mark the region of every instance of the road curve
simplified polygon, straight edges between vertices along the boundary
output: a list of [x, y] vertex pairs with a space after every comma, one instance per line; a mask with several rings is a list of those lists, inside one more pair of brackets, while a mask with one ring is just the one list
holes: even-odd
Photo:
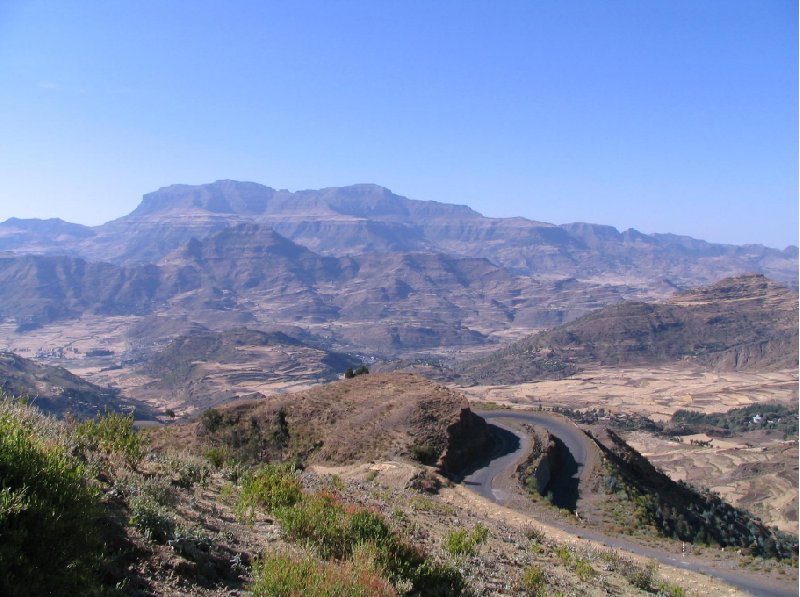
[[[493, 502], [505, 505], [506, 497], [503, 489], [492, 486], [498, 476], [511, 474], [530, 448], [531, 442], [529, 437], [508, 426], [508, 421], [522, 422], [546, 428], [553, 435], [559, 438], [570, 451], [578, 464], [578, 472], [574, 475], [580, 478], [592, 441], [569, 420], [539, 413], [501, 410], [474, 411], [493, 426], [499, 441], [494, 456], [464, 477], [462, 482], [466, 487]], [[754, 595], [766, 597], [796, 597], [798, 593], [797, 587], [775, 582], [763, 577], [755, 577], [737, 572], [714, 567], [693, 558], [650, 548], [619, 537], [610, 537], [584, 527], [577, 527], [564, 522], [550, 522], [555, 526], [566, 532], [655, 560], [667, 565], [697, 572], [712, 576]]]

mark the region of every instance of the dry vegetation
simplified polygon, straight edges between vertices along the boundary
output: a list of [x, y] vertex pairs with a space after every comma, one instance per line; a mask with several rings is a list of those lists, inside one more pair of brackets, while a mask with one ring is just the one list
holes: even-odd
[[[113, 416], [79, 424], [57, 422], [7, 398], [0, 403], [0, 422], [20, 436], [24, 451], [0, 441], [0, 459], [25, 473], [11, 478], [3, 494], [0, 528], [6, 537], [21, 523], [26, 510], [13, 506], [29, 498], [53, 500], [47, 486], [29, 482], [47, 465], [51, 475], [74, 487], [73, 494], [62, 491], [55, 509], [59, 523], [82, 525], [79, 545], [58, 540], [59, 527], [48, 525], [36, 536], [36, 545], [54, 545], [69, 566], [54, 566], [53, 556], [36, 552], [19, 536], [27, 567], [9, 575], [9, 561], [0, 555], [3, 594], [25, 595], [35, 579], [42, 591], [59, 594], [80, 587], [81, 594], [192, 595], [236, 595], [245, 590], [262, 595], [389, 595], [413, 593], [423, 595], [504, 595], [565, 593], [587, 595], [661, 593], [683, 596], [685, 589], [660, 574], [653, 565], [589, 545], [567, 544], [529, 523], [485, 514], [471, 504], [413, 489], [413, 479], [431, 473], [416, 463], [395, 461], [350, 466], [336, 471], [300, 472], [284, 466], [251, 467], [232, 461], [219, 465], [185, 451], [151, 451], [145, 434], [132, 432], [129, 417]], [[720, 584], [690, 576], [693, 582], [706, 582], [706, 589], [720, 589]], [[40, 458], [57, 453], [57, 468]]]

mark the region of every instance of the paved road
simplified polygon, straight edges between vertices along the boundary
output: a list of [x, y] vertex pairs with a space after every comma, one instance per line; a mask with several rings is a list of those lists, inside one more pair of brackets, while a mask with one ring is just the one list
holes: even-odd
[[[508, 422], [521, 422], [544, 427], [563, 442], [571, 452], [578, 465], [576, 476], [580, 479], [592, 442], [570, 421], [550, 415], [527, 412], [498, 411], [475, 411], [494, 426], [500, 440], [494, 456], [464, 477], [463, 482], [469, 489], [496, 503], [505, 504], [506, 498], [503, 488], [493, 487], [496, 477], [510, 474], [530, 447], [530, 439], [513, 428], [508, 426]], [[565, 531], [606, 545], [610, 547], [634, 553], [676, 567], [694, 571], [718, 578], [738, 588], [754, 595], [766, 597], [796, 597], [798, 592], [797, 586], [792, 586], [761, 577], [756, 577], [728, 570], [720, 569], [692, 558], [654, 549], [620, 538], [606, 536], [599, 532], [556, 521], [553, 525]]]

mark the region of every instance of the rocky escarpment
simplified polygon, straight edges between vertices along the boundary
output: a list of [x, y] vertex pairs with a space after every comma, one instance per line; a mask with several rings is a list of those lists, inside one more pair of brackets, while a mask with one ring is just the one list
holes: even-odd
[[0, 247], [19, 252], [39, 252], [74, 255], [123, 263], [155, 262], [193, 237], [201, 238], [226, 227], [246, 222], [269, 225], [291, 240], [326, 255], [339, 256], [368, 252], [411, 251], [441, 252], [453, 255], [486, 258], [512, 271], [527, 275], [569, 277], [598, 281], [608, 276], [633, 280], [642, 288], [651, 287], [654, 281], [666, 278], [681, 287], [707, 284], [721, 276], [756, 270], [797, 287], [797, 246], [779, 250], [757, 245], [722, 245], [673, 234], [644, 234], [635, 230], [618, 231], [614, 227], [585, 223], [557, 225], [520, 218], [487, 218], [465, 206], [408, 199], [378, 185], [366, 184], [293, 192], [277, 190], [251, 182], [222, 180], [203, 185], [173, 185], [145, 195], [140, 206], [131, 214], [91, 229], [68, 224], [14, 219], [0, 224]]
[[545, 496], [555, 471], [562, 460], [557, 439], [546, 430], [526, 425], [529, 434], [533, 441], [533, 447], [530, 455], [517, 467], [517, 476], [521, 484], [530, 491], [534, 491], [541, 496]]

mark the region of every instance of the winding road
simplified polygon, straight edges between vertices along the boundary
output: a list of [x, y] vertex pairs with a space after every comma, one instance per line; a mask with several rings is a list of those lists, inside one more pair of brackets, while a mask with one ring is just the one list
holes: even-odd
[[[471, 471], [461, 480], [466, 487], [493, 502], [504, 506], [508, 499], [507, 490], [495, 481], [502, 477], [509, 478], [531, 448], [531, 438], [508, 424], [524, 423], [545, 428], [553, 435], [559, 438], [570, 451], [578, 466], [573, 476], [580, 480], [591, 453], [595, 448], [588, 437], [569, 420], [543, 413], [494, 410], [475, 412], [493, 426], [493, 431], [499, 440], [494, 455]], [[719, 568], [691, 556], [675, 554], [645, 546], [623, 538], [606, 536], [600, 532], [562, 522], [550, 522], [558, 528], [575, 535], [661, 562], [667, 565], [702, 573], [719, 579], [753, 595], [768, 597], [796, 597], [799, 593], [797, 587], [760, 576], [749, 575], [736, 571]]]

